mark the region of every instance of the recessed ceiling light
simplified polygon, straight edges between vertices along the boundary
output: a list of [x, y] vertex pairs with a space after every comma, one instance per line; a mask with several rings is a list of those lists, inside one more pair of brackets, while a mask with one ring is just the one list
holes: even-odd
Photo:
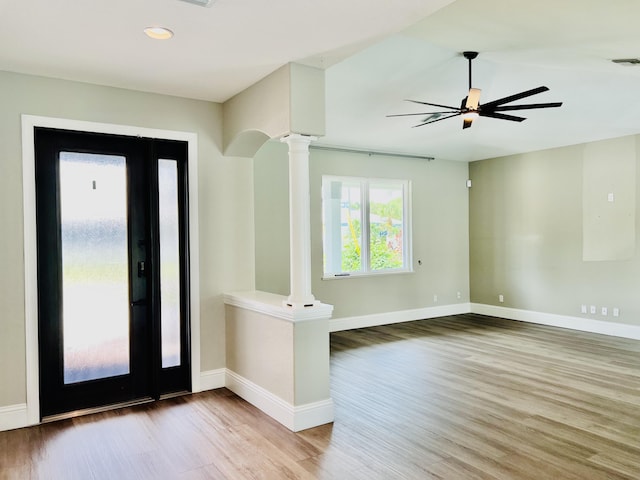
[[162, 40], [170, 39], [174, 35], [172, 31], [164, 27], [154, 26], [152, 27], [148, 27], [144, 29], [144, 33], [149, 37], [153, 39]]

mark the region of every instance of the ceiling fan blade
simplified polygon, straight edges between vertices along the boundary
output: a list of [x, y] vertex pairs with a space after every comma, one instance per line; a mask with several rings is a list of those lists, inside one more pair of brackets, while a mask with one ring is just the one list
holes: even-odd
[[464, 119], [463, 120], [463, 127], [461, 128], [465, 129], [471, 127], [473, 120], [474, 119], [470, 119], [466, 118]]
[[460, 115], [460, 114], [461, 113], [457, 112], [456, 113], [446, 116], [435, 119], [429, 120], [425, 122], [415, 125], [411, 128], [414, 128], [422, 126], [440, 121]]
[[426, 112], [416, 113], [394, 114], [390, 114], [385, 116], [388, 117], [392, 117], [411, 116], [433, 115], [435, 114], [449, 114], [453, 113], [458, 114], [458, 112], [446, 111], [438, 111], [434, 112]]
[[433, 106], [437, 107], [450, 109], [452, 110], [459, 111], [460, 109], [459, 107], [455, 107], [444, 105], [419, 101], [414, 100], [406, 99], [406, 101], [419, 104]]
[[465, 106], [467, 109], [476, 110], [478, 109], [479, 101], [480, 97], [481, 89], [474, 88], [470, 88], [469, 93], [466, 99], [466, 104]]
[[[549, 108], [558, 107], [562, 106], [562, 102], [549, 102], [551, 103], [530, 104], [516, 105], [506, 106], [508, 105], [502, 106], [498, 106], [494, 108], [490, 108], [489, 110], [494, 112], [497, 111], [508, 111], [519, 110], [534, 109]], [[482, 108], [484, 109], [485, 107], [483, 104]]]
[[542, 86], [533, 89], [499, 99], [492, 101], [482, 105], [483, 108], [491, 109], [496, 106], [500, 105], [514, 101], [534, 95], [550, 90], [546, 86]]
[[521, 122], [527, 118], [516, 116], [503, 114], [492, 111], [487, 112], [485, 111], [480, 111], [479, 114], [481, 116], [499, 119], [512, 121]]

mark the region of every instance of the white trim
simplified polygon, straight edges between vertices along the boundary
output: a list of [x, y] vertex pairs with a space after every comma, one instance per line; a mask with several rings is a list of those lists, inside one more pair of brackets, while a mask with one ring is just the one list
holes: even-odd
[[256, 312], [285, 320], [291, 322], [297, 322], [321, 319], [330, 318], [333, 310], [333, 306], [328, 304], [317, 302], [312, 306], [308, 307], [292, 307], [286, 305], [287, 297], [281, 295], [260, 291], [243, 291], [224, 294], [224, 300], [225, 304]]
[[232, 371], [227, 369], [226, 374], [226, 384], [227, 388], [271, 417], [289, 429], [295, 432], [332, 422], [334, 418], [334, 406], [332, 398], [299, 406], [294, 406], [256, 384]]
[[226, 375], [226, 368], [219, 368], [221, 369], [212, 370], [201, 372], [200, 377], [200, 391], [212, 390], [225, 387]]
[[24, 404], [19, 404], [2, 407], [0, 407], [0, 431], [10, 430], [27, 426], [29, 423], [28, 419], [27, 404], [23, 403]]
[[[196, 133], [183, 133], [188, 144], [188, 153], [187, 162], [188, 170], [189, 206], [189, 275], [190, 315], [191, 367], [192, 393], [201, 391], [200, 377], [201, 369], [201, 358], [200, 325], [201, 321], [200, 308], [200, 267], [199, 244], [199, 202], [198, 185], [199, 181], [198, 170], [198, 138]], [[175, 134], [180, 134], [180, 132], [171, 132]]]
[[296, 432], [333, 422], [335, 417], [334, 412], [334, 401], [330, 398], [325, 400], [294, 407], [294, 426], [292, 431]]
[[27, 413], [24, 426], [40, 423], [39, 388], [37, 298], [37, 261], [36, 236], [34, 127], [45, 127], [80, 131], [185, 141], [188, 142], [189, 201], [189, 220], [190, 306], [192, 391], [197, 392], [201, 390], [200, 371], [200, 297], [198, 209], [198, 144], [197, 133], [163, 130], [133, 126], [99, 123], [40, 116], [22, 115], [23, 203], [24, 229], [24, 261], [26, 360]]
[[468, 313], [470, 312], [470, 303], [462, 303], [460, 304], [455, 304], [406, 310], [388, 312], [359, 316], [329, 319], [329, 331], [332, 332], [391, 324], [438, 317]]
[[640, 340], [640, 326], [592, 319], [525, 310], [483, 304], [471, 303], [471, 313], [486, 315], [520, 321], [588, 332], [632, 339], [636, 340]]
[[27, 416], [25, 426], [37, 424], [40, 420], [39, 387], [38, 320], [36, 226], [35, 185], [35, 151], [33, 130], [36, 125], [36, 120], [23, 115], [22, 119], [23, 203], [24, 253], [25, 324], [26, 374], [26, 404]]
[[320, 279], [324, 281], [340, 280], [354, 278], [373, 278], [383, 276], [393, 275], [414, 274], [416, 273], [412, 266], [408, 269], [392, 269], [386, 270], [370, 271], [365, 273], [361, 272], [337, 273], [330, 276], [324, 276]]
[[[362, 261], [361, 270], [352, 272], [348, 271], [343, 271], [340, 265], [329, 265], [337, 260], [330, 254], [331, 259], [326, 259], [327, 263], [323, 269], [321, 280], [355, 278], [359, 277], [413, 272], [412, 219], [412, 182], [406, 179], [396, 178], [362, 177], [343, 175], [322, 175], [321, 182], [322, 199], [323, 207], [322, 220], [324, 231], [322, 240], [324, 251], [331, 250], [337, 253], [342, 247], [336, 243], [334, 238], [330, 231], [336, 233], [341, 222], [340, 213], [331, 208], [327, 208], [329, 199], [335, 200], [331, 195], [333, 182], [359, 184], [360, 192], [361, 214], [359, 219], [361, 224], [361, 257]], [[384, 184], [402, 187], [403, 215], [402, 221], [403, 263], [402, 267], [386, 270], [372, 270], [369, 247], [371, 234], [370, 217], [370, 193], [372, 185]], [[324, 271], [327, 267], [330, 271]]]

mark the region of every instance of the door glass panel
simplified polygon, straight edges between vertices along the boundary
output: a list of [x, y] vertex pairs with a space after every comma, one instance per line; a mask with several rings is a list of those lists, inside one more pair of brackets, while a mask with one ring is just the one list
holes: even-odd
[[127, 192], [126, 163], [124, 157], [70, 152], [60, 152], [60, 190], [62, 257], [63, 349], [64, 383], [68, 384], [125, 374], [130, 372], [129, 343], [129, 281], [127, 230]]
[[181, 350], [180, 337], [181, 316], [180, 311], [180, 262], [178, 196], [178, 175], [177, 162], [173, 160], [159, 159], [158, 164], [159, 211], [160, 263], [161, 330], [162, 367], [166, 368], [180, 365]]

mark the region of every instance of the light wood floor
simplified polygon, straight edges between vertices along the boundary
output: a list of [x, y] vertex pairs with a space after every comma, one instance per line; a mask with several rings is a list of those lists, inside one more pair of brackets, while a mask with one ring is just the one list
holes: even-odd
[[293, 434], [225, 389], [13, 431], [0, 433], [0, 479], [243, 479], [247, 478], [416, 479], [640, 479], [640, 342], [502, 320], [472, 314], [332, 334], [332, 396], [335, 402], [336, 423]]

